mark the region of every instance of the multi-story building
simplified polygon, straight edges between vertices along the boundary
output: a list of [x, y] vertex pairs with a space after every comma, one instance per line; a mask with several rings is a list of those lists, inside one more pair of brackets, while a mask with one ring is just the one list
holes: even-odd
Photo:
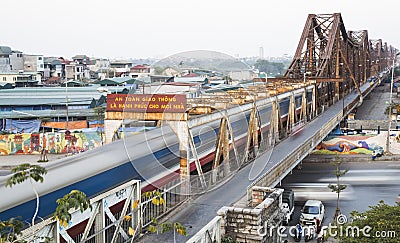
[[133, 78], [142, 77], [150, 76], [151, 72], [151, 67], [145, 64], [143, 65], [136, 65], [130, 68], [130, 74], [129, 76]]
[[91, 61], [88, 67], [90, 71], [90, 75], [91, 79], [95, 79], [102, 80], [109, 77], [108, 74], [108, 72], [110, 68], [110, 62], [108, 59], [104, 59], [99, 58], [95, 59], [91, 59]]
[[34, 55], [24, 54], [23, 57], [23, 64], [24, 62], [23, 70], [26, 72], [38, 72], [42, 74], [43, 77], [44, 69], [44, 60], [43, 55]]
[[73, 62], [70, 64], [74, 65], [74, 78], [75, 80], [79, 80], [90, 79], [90, 71], [88, 67], [89, 64], [90, 66], [91, 61], [89, 57], [85, 55], [77, 55], [73, 57], [72, 58]]
[[41, 74], [37, 72], [26, 72], [22, 71], [14, 72], [16, 71], [12, 72], [0, 72], [0, 81], [5, 83], [9, 83], [17, 87], [22, 87], [35, 86], [39, 83], [41, 82]]
[[16, 71], [23, 71], [24, 65], [23, 53], [20, 51], [16, 51], [14, 49], [9, 57], [10, 59], [10, 64], [11, 70]]
[[131, 61], [117, 60], [115, 61], [111, 61], [110, 64], [110, 75], [113, 77], [125, 77], [130, 75], [130, 68], [133, 66]]
[[62, 63], [62, 61], [64, 62], [65, 61], [55, 57], [45, 57], [44, 60], [44, 79], [47, 79], [51, 77], [65, 77], [65, 64]]

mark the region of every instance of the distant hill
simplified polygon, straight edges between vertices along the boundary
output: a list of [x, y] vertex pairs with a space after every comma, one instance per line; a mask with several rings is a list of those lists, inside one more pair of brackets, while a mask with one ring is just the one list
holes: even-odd
[[237, 71], [244, 70], [249, 70], [250, 68], [248, 65], [237, 59], [229, 55], [219, 52], [213, 51], [199, 50], [194, 51], [189, 51], [176, 54], [163, 59], [153, 64], [154, 67], [158, 66], [164, 68], [168, 67], [185, 68], [195, 68], [215, 71], [222, 72]]

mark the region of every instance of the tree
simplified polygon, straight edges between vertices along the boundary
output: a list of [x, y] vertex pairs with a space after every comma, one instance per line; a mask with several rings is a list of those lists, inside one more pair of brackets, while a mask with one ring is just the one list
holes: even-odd
[[336, 156], [335, 159], [336, 160], [330, 163], [336, 167], [336, 168], [334, 173], [336, 177], [336, 184], [329, 184], [328, 186], [332, 191], [333, 192], [337, 193], [336, 209], [335, 211], [334, 218], [334, 222], [336, 222], [336, 220], [341, 211], [340, 210], [339, 204], [340, 196], [340, 192], [346, 189], [347, 186], [342, 184], [340, 184], [340, 178], [348, 172], [348, 170], [340, 170], [340, 167], [343, 162], [344, 161], [340, 160], [338, 156]]
[[[6, 185], [11, 187], [14, 185], [19, 184], [29, 179], [36, 197], [36, 207], [31, 226], [35, 225], [35, 219], [37, 215], [39, 206], [39, 196], [33, 184], [33, 181], [40, 182], [44, 182], [44, 175], [47, 174], [47, 170], [41, 166], [25, 163], [14, 168], [10, 171], [14, 174], [7, 180]], [[78, 209], [82, 212], [89, 208], [92, 208], [89, 201], [86, 196], [86, 194], [78, 190], [73, 190], [68, 194], [64, 195], [64, 197], [56, 200], [58, 205], [54, 214], [54, 218], [60, 222], [60, 225], [68, 225], [71, 219], [70, 208]], [[16, 218], [11, 218], [5, 221], [0, 221], [0, 243], [5, 242], [17, 242], [23, 228], [24, 228], [24, 224], [19, 217]], [[33, 237], [40, 239], [44, 239], [47, 237]]]
[[37, 216], [39, 205], [39, 196], [37, 191], [35, 187], [34, 186], [33, 181], [38, 182], [43, 182], [44, 178], [43, 179], [43, 175], [47, 174], [47, 170], [44, 168], [40, 166], [36, 165], [32, 165], [28, 163], [25, 163], [13, 168], [11, 171], [14, 174], [9, 178], [7, 179], [6, 186], [10, 186], [11, 187], [14, 185], [19, 184], [23, 182], [28, 179], [35, 194], [36, 198], [36, 207], [35, 212], [32, 219], [32, 226], [34, 225], [36, 216]]
[[393, 206], [385, 204], [384, 201], [380, 201], [377, 206], [370, 206], [370, 209], [362, 213], [355, 211], [351, 212], [351, 217], [352, 221], [341, 226], [344, 230], [343, 234], [339, 236], [340, 242], [357, 243], [361, 242], [365, 243], [382, 242], [391, 243], [400, 242], [400, 204], [395, 205]]
[[164, 70], [164, 68], [159, 66], [155, 66], [154, 69], [154, 74], [157, 75], [162, 75]]
[[[173, 230], [174, 240], [175, 243], [176, 241], [176, 233], [181, 234], [179, 235], [187, 236], [186, 226], [185, 228], [181, 223], [177, 222], [171, 223], [172, 222], [167, 222], [159, 223], [157, 219], [153, 217], [151, 224], [150, 224], [147, 232], [160, 234]], [[157, 206], [163, 205], [166, 203], [165, 200], [160, 192], [156, 190], [152, 191], [142, 193], [142, 198], [147, 199], [151, 199], [151, 203]], [[135, 229], [129, 228], [129, 233], [132, 237], [132, 243], [137, 230], [138, 229]], [[139, 204], [138, 200], [133, 203], [133, 209], [137, 208]], [[127, 220], [129, 220], [131, 216], [125, 216]], [[141, 215], [140, 220], [144, 219], [143, 218], [143, 215]], [[146, 210], [144, 209], [146, 208], [142, 209], [142, 213]]]
[[86, 196], [86, 194], [78, 190], [73, 190], [68, 194], [64, 195], [63, 197], [56, 200], [56, 202], [58, 205], [54, 214], [54, 218], [60, 222], [58, 223], [66, 228], [71, 220], [72, 215], [71, 217], [70, 209], [75, 209], [75, 210], [79, 209], [82, 212], [89, 208], [91, 211], [92, 207], [89, 201]]
[[21, 231], [23, 230], [24, 225], [20, 219], [21, 218], [11, 218], [5, 221], [0, 221], [0, 241], [1, 243], [6, 242], [13, 242], [17, 240], [17, 237], [21, 235]]
[[284, 63], [270, 62], [266, 60], [257, 60], [257, 61], [254, 66], [255, 66], [256, 70], [257, 68], [260, 72], [264, 72], [270, 75], [272, 73], [273, 76], [283, 74], [285, 70], [285, 65]]

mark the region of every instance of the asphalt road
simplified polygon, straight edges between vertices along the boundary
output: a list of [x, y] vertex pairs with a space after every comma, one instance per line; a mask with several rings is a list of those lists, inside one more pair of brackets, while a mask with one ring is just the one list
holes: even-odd
[[[398, 176], [400, 171], [400, 161], [389, 161], [371, 162], [366, 163], [364, 162], [347, 162], [342, 164], [341, 169], [349, 169], [348, 173], [343, 176], [340, 181], [347, 186], [339, 201], [339, 207], [342, 213], [350, 220], [350, 213], [354, 210], [361, 212], [368, 210], [370, 206], [378, 204], [381, 199], [387, 204], [394, 205], [400, 192], [400, 177]], [[299, 221], [301, 207], [304, 205], [305, 200], [312, 199], [321, 200], [325, 206], [325, 219], [322, 224], [327, 226], [333, 218], [335, 211], [337, 194], [326, 188], [329, 183], [335, 184], [336, 177], [334, 175], [335, 167], [328, 163], [303, 163], [302, 170], [298, 169], [294, 170], [292, 175], [286, 177], [282, 182], [282, 187], [293, 189], [295, 194], [295, 209], [292, 221], [288, 222], [290, 226], [296, 225]], [[293, 243], [293, 238], [288, 240]]]
[[[362, 120], [387, 120], [388, 118], [387, 114], [384, 113], [387, 106], [386, 102], [390, 101], [389, 100], [390, 92], [390, 83], [382, 83], [381, 86], [377, 86], [363, 101], [363, 104], [357, 109], [357, 113], [355, 115], [355, 119]], [[395, 91], [392, 96], [392, 102], [396, 103], [400, 102]]]
[[[172, 213], [168, 219], [169, 222], [181, 222], [187, 229], [188, 237], [177, 236], [176, 242], [185, 242], [196, 233], [217, 215], [217, 211], [224, 206], [230, 206], [241, 199], [246, 196], [247, 187], [256, 178], [267, 172], [270, 168], [284, 159], [288, 155], [288, 151], [294, 151], [302, 145], [304, 141], [313, 136], [325, 124], [342, 110], [342, 102], [337, 102], [329, 108], [317, 118], [308, 124], [299, 132], [295, 136], [291, 136], [284, 140], [274, 147], [271, 154], [265, 153], [260, 156], [254, 161], [239, 171], [229, 180], [216, 189], [197, 197], [195, 197], [189, 202], [185, 204], [183, 208]], [[159, 235], [151, 234], [143, 237], [139, 242], [156, 242], [160, 241], [167, 242], [174, 242], [172, 232]], [[346, 97], [345, 102], [348, 103], [355, 99], [356, 93], [354, 92]]]

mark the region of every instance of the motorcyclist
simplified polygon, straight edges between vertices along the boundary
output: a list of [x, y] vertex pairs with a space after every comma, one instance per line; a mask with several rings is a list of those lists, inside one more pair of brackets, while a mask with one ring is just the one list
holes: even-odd
[[302, 224], [297, 224], [296, 226], [296, 230], [295, 241], [298, 242], [300, 241], [302, 237], [303, 229], [301, 225]]

